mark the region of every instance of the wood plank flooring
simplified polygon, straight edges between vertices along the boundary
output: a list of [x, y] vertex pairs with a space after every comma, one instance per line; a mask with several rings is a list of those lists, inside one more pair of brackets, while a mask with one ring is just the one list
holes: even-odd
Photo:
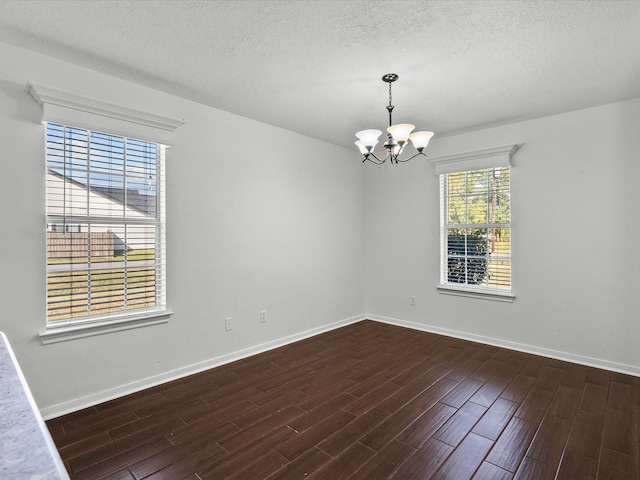
[[640, 399], [640, 378], [471, 342], [374, 322], [364, 321], [252, 357], [50, 420], [47, 424], [72, 479], [227, 480], [293, 479], [360, 480], [384, 479], [519, 480], [638, 479]]

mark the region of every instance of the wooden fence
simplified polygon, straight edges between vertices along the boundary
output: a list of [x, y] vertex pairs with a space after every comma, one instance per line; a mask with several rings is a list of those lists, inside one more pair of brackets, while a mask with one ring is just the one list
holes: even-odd
[[106, 232], [88, 233], [85, 232], [75, 233], [51, 232], [47, 231], [47, 254], [48, 258], [75, 258], [88, 257], [90, 252], [91, 257], [114, 257], [114, 234], [110, 231]]

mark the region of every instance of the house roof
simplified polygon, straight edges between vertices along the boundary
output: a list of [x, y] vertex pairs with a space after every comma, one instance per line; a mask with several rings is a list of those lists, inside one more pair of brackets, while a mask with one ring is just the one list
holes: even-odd
[[[128, 189], [126, 191], [126, 205], [131, 208], [151, 216], [156, 216], [156, 195], [142, 195], [138, 190]], [[91, 191], [108, 198], [122, 205], [125, 205], [125, 190], [111, 187], [92, 187]]]
[[[138, 190], [126, 189], [126, 206], [140, 212], [150, 216], [156, 216], [156, 195], [147, 195], [141, 194]], [[94, 186], [90, 188], [91, 192], [109, 199], [121, 205], [125, 206], [125, 189], [103, 186]], [[66, 181], [85, 189], [88, 185], [66, 176]], [[64, 175], [52, 169], [48, 169], [48, 173], [61, 179], [65, 179]]]

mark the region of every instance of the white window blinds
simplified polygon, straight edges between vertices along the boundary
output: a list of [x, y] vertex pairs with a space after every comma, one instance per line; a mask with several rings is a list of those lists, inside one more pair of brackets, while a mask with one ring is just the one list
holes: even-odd
[[55, 324], [116, 317], [123, 314], [164, 311], [166, 302], [164, 165], [164, 145], [47, 122], [46, 130], [47, 292], [47, 323]]
[[502, 167], [450, 173], [441, 175], [441, 185], [443, 209], [442, 235], [443, 249], [443, 263], [441, 271], [441, 284], [447, 284], [492, 288], [511, 291], [511, 240], [510, 217], [510, 167]]

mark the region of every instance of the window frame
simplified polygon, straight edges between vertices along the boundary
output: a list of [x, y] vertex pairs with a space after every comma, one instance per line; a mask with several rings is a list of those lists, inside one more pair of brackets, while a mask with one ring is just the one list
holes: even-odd
[[[72, 126], [46, 123], [47, 159], [47, 225], [55, 226], [47, 234], [48, 265], [47, 286], [47, 328], [78, 325], [89, 322], [115, 320], [122, 316], [135, 315], [144, 316], [165, 312], [166, 296], [164, 170], [165, 147], [160, 144], [87, 130]], [[73, 288], [78, 301], [68, 305], [70, 299], [63, 293]], [[144, 250], [145, 258], [142, 263], [136, 257], [135, 250]], [[152, 196], [140, 195], [143, 188], [151, 189]], [[55, 258], [74, 257], [60, 264]], [[122, 260], [113, 261], [113, 256], [122, 256]], [[149, 249], [153, 249], [153, 257], [148, 259]], [[82, 287], [72, 287], [79, 281]]]
[[[466, 152], [430, 157], [430, 161], [435, 169], [435, 174], [439, 176], [440, 243], [439, 262], [439, 283], [436, 287], [437, 291], [442, 294], [507, 302], [512, 302], [516, 299], [513, 290], [513, 281], [510, 290], [465, 284], [447, 283], [448, 271], [448, 249], [446, 236], [448, 211], [445, 174], [472, 171], [503, 167], [509, 167], [511, 176], [511, 157], [518, 147], [518, 144], [509, 144]], [[491, 228], [485, 224], [478, 224], [478, 228]], [[511, 211], [509, 227], [511, 233]], [[513, 269], [511, 264], [511, 279]]]
[[[68, 91], [35, 83], [28, 82], [25, 89], [42, 108], [41, 124], [51, 123], [158, 144], [162, 151], [173, 145], [173, 132], [185, 122], [179, 119], [153, 114], [125, 106], [107, 102]], [[39, 333], [42, 344], [47, 344], [168, 322], [172, 313], [164, 303], [163, 307], [140, 311], [132, 310], [105, 315], [84, 317], [75, 321], [71, 319], [50, 325], [45, 319], [45, 331]], [[158, 203], [162, 202], [160, 210], [164, 216], [164, 184], [161, 192], [158, 188]], [[163, 250], [156, 253], [160, 256], [166, 273], [166, 247], [163, 243]], [[163, 216], [161, 223], [164, 236], [166, 220]], [[46, 144], [46, 126], [42, 138]], [[164, 153], [159, 161], [164, 162]], [[164, 164], [160, 167], [164, 170]]]

